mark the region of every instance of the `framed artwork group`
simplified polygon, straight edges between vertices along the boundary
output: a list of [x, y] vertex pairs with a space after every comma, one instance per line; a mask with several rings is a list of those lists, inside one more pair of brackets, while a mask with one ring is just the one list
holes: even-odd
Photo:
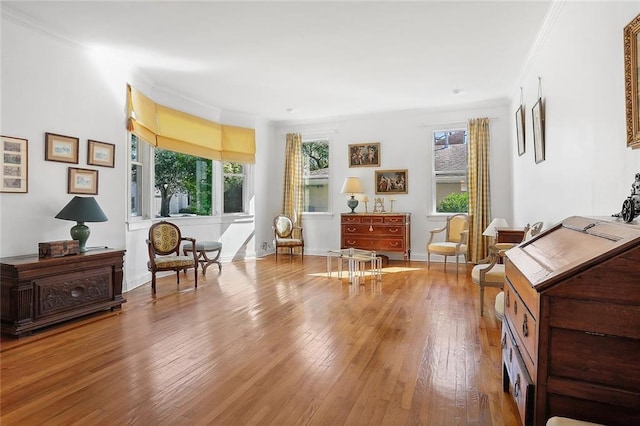
[[[376, 170], [374, 180], [375, 194], [408, 194], [407, 178], [408, 170], [403, 169], [397, 170]], [[348, 144], [348, 157], [349, 167], [379, 167], [381, 163], [380, 142], [370, 142], [368, 143]]]
[[28, 140], [26, 139], [4, 136], [0, 136], [1, 142], [2, 155], [0, 159], [0, 167], [2, 171], [2, 180], [0, 188], [0, 192], [17, 193], [28, 193]]

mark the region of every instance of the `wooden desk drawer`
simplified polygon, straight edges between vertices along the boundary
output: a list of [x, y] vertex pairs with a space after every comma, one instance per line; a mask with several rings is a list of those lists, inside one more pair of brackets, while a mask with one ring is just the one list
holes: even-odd
[[365, 235], [369, 237], [388, 236], [397, 236], [402, 238], [405, 229], [401, 226], [385, 225], [387, 226], [370, 224], [349, 224], [347, 225], [342, 225], [342, 231], [344, 236], [357, 235]]
[[523, 346], [526, 352], [523, 356], [528, 356], [530, 361], [531, 366], [535, 367], [535, 361], [537, 353], [537, 321], [519, 295], [515, 290], [511, 282], [507, 278], [505, 289], [505, 316], [519, 342], [519, 346]]
[[507, 374], [508, 381], [503, 379], [505, 390], [510, 392], [518, 408], [521, 419], [523, 425], [528, 426], [533, 425], [534, 391], [534, 385], [528, 373], [517, 346], [514, 346], [515, 341], [511, 340], [510, 332], [507, 324], [505, 322], [503, 326], [507, 344], [503, 350], [503, 374]]
[[513, 264], [507, 257], [505, 261], [505, 275], [519, 295], [520, 297], [527, 306], [531, 313], [537, 318], [539, 310], [539, 299], [538, 294], [529, 281]]
[[342, 248], [359, 248], [367, 250], [386, 251], [404, 251], [405, 249], [403, 240], [400, 238], [397, 239], [387, 238], [382, 239], [378, 238], [370, 238], [359, 236], [344, 236], [341, 243]]

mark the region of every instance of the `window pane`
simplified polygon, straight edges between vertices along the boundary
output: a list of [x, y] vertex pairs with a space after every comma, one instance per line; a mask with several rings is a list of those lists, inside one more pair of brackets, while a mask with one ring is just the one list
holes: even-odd
[[328, 140], [316, 140], [314, 141], [303, 142], [302, 148], [303, 158], [303, 180], [304, 184], [303, 207], [305, 212], [329, 212], [329, 145]]
[[138, 164], [131, 164], [131, 187], [130, 191], [131, 197], [131, 201], [130, 212], [131, 216], [140, 216], [142, 213], [141, 204], [140, 206], [142, 184], [141, 180], [142, 172], [142, 166]]
[[194, 156], [156, 148], [155, 153], [155, 200], [154, 211], [157, 216], [165, 217], [187, 215], [211, 215], [212, 209], [212, 161]]
[[239, 163], [226, 162], [223, 164], [224, 180], [224, 188], [223, 213], [240, 213], [244, 212], [244, 169], [243, 164]]
[[436, 212], [468, 212], [467, 177], [467, 162], [468, 155], [466, 130], [445, 130], [435, 132], [433, 137], [434, 163], [434, 184], [436, 208]]
[[131, 135], [131, 161], [135, 162], [139, 161], [139, 154], [138, 139], [136, 135], [132, 134]]

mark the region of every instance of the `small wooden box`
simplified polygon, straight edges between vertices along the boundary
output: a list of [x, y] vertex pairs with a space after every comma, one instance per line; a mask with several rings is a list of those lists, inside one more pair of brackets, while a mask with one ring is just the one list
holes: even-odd
[[39, 248], [38, 252], [40, 258], [61, 257], [69, 255], [78, 254], [79, 252], [79, 242], [76, 240], [63, 240], [59, 241], [54, 241], [39, 243]]

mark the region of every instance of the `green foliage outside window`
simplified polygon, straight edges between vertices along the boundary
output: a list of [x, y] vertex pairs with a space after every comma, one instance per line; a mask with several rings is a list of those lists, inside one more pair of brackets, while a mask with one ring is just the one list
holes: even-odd
[[441, 200], [437, 207], [437, 212], [464, 213], [468, 212], [468, 194], [465, 192], [458, 192], [456, 193], [451, 193]]
[[160, 217], [170, 217], [170, 202], [173, 196], [178, 193], [188, 193], [190, 200], [190, 208], [181, 212], [202, 215], [211, 215], [212, 185], [212, 161], [189, 155], [161, 149], [155, 149], [155, 189], [159, 191], [161, 199]]
[[243, 202], [244, 174], [242, 163], [224, 162], [223, 164], [224, 186], [224, 213], [240, 213], [244, 211]]

